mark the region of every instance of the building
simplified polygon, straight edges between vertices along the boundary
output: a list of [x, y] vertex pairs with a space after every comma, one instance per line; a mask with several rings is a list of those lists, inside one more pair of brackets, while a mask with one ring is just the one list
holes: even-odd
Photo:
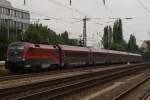
[[144, 51], [145, 52], [150, 50], [150, 41], [147, 40], [147, 41], [144, 40], [141, 46], [142, 49], [143, 47]]
[[30, 16], [29, 12], [24, 10], [18, 9], [13, 7], [9, 1], [5, 0], [0, 0], [0, 38], [4, 38], [5, 37], [9, 39], [15, 40], [18, 34], [22, 33], [23, 32], [28, 28], [30, 20]]
[[141, 46], [141, 48], [148, 49], [148, 46], [147, 41], [144, 40]]

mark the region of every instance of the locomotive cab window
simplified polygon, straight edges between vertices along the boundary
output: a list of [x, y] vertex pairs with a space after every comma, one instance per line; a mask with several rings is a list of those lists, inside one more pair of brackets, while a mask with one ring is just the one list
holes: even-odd
[[18, 49], [19, 50], [23, 50], [24, 49], [24, 45], [22, 44], [17, 43], [15, 44], [11, 44], [9, 47], [9, 49], [14, 50]]
[[31, 48], [28, 49], [28, 52], [32, 52], [33, 50], [32, 46]]

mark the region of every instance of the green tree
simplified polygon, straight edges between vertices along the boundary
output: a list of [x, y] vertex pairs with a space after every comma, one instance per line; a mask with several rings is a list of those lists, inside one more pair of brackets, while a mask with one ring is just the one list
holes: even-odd
[[134, 35], [131, 34], [130, 37], [128, 44], [128, 49], [129, 51], [134, 53], [138, 52], [138, 47], [136, 43], [136, 39]]
[[57, 36], [56, 32], [52, 31], [54, 30], [49, 29], [49, 43], [52, 44], [58, 44], [58, 34]]
[[48, 26], [44, 26], [41, 24], [36, 23], [34, 24], [30, 24], [29, 27], [25, 33], [18, 35], [18, 39], [19, 41], [23, 41], [35, 43], [42, 43], [53, 44], [57, 44], [58, 42], [58, 37], [55, 32], [47, 27]]
[[79, 40], [75, 39], [69, 39], [69, 45], [76, 46], [80, 45], [79, 44]]
[[121, 43], [123, 40], [123, 36], [122, 27], [122, 23], [121, 19], [119, 19], [114, 22], [113, 31], [113, 37], [114, 43]]
[[34, 24], [30, 24], [29, 27], [25, 33], [19, 34], [18, 35], [18, 41], [22, 41], [36, 43], [40, 43], [55, 44], [63, 44], [68, 45], [72, 43], [73, 44], [77, 45], [77, 43], [75, 43], [75, 41], [69, 39], [68, 32], [66, 31], [62, 33], [57, 35], [56, 32], [55, 32], [47, 27], [48, 26], [44, 26], [41, 24], [36, 23]]
[[103, 45], [105, 49], [110, 49], [112, 45], [113, 41], [112, 32], [112, 28], [110, 26], [106, 26], [105, 28], [104, 26], [104, 34], [102, 39], [103, 41]]
[[108, 45], [109, 48], [110, 50], [113, 44], [113, 32], [111, 26], [109, 26], [108, 29], [108, 43], [109, 47]]
[[107, 26], [105, 27], [104, 28], [104, 34], [102, 39], [103, 41], [103, 45], [105, 49], [108, 49], [108, 26]]
[[49, 42], [49, 35], [50, 37], [49, 31], [47, 27], [48, 26], [42, 26], [44, 25], [40, 24], [34, 23], [36, 24], [30, 24], [29, 27], [25, 33], [23, 37], [23, 41], [33, 42], [34, 43], [38, 43]]
[[59, 35], [59, 43], [62, 44], [66, 44], [64, 45], [69, 44], [69, 39], [68, 32], [66, 31], [62, 33]]
[[114, 23], [113, 30], [113, 40], [112, 49], [115, 50], [123, 51], [127, 51], [127, 44], [123, 38], [123, 34], [122, 29], [123, 31], [122, 27], [122, 23], [121, 19], [117, 19]]
[[150, 51], [145, 51], [147, 52], [143, 52], [142, 55], [144, 60], [146, 61], [150, 61]]

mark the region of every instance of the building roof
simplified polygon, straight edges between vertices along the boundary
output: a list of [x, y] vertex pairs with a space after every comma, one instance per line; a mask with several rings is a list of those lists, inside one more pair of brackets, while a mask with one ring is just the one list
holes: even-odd
[[13, 8], [10, 2], [6, 0], [0, 0], [0, 6], [5, 6], [6, 7]]
[[3, 7], [12, 9], [23, 12], [29, 13], [29, 11], [24, 10], [13, 7], [11, 3], [9, 1], [5, 0], [0, 0], [0, 6]]
[[150, 46], [150, 41], [146, 41], [144, 40], [141, 46], [141, 48], [148, 49]]

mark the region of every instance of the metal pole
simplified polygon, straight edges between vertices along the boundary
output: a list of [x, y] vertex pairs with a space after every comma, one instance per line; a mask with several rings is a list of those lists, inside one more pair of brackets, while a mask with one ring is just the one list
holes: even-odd
[[9, 39], [9, 31], [10, 33], [9, 26], [9, 20], [5, 21], [7, 22], [7, 31], [8, 41]]
[[85, 15], [85, 18], [83, 20], [83, 46], [86, 47], [86, 40], [87, 42], [86, 35], [86, 23], [87, 19]]

